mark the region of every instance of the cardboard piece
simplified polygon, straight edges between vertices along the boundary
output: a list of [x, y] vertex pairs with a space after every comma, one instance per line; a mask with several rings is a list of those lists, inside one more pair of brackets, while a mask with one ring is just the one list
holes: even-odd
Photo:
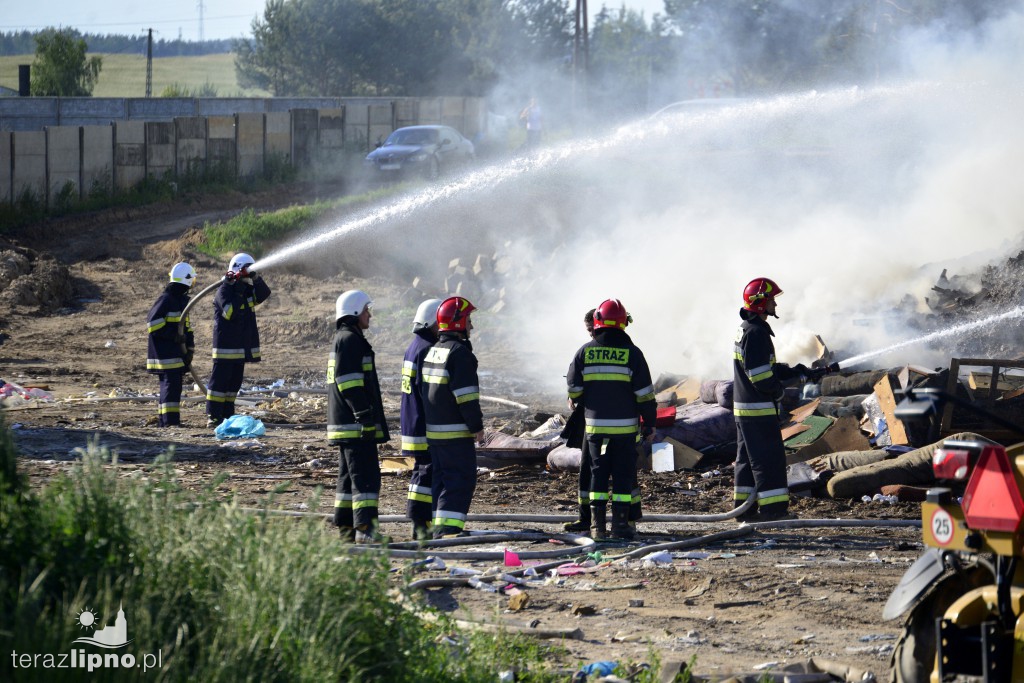
[[856, 417], [849, 416], [836, 419], [820, 438], [808, 445], [787, 456], [787, 465], [805, 461], [818, 456], [837, 452], [870, 450], [872, 447], [868, 439], [861, 431]]
[[703, 453], [669, 437], [665, 437], [661, 442], [671, 445], [673, 456], [673, 463], [675, 471], [695, 469], [704, 457]]
[[651, 459], [653, 472], [668, 472], [675, 470], [674, 464], [673, 449], [671, 445], [667, 443], [661, 442], [652, 445], [652, 452]]
[[907, 365], [900, 370], [897, 376], [901, 387], [905, 389], [909, 387], [921, 378], [936, 374], [931, 370], [921, 366], [911, 365]]
[[809, 426], [799, 423], [789, 423], [781, 429], [782, 439], [784, 442], [794, 436], [810, 429]]
[[878, 398], [881, 409], [885, 417], [892, 446], [893, 445], [909, 445], [909, 440], [905, 427], [902, 422], [895, 417], [896, 401], [890, 381], [889, 376], [885, 375], [874, 386], [874, 393]]
[[415, 460], [413, 457], [396, 457], [386, 456], [380, 458], [380, 468], [382, 472], [397, 472], [410, 471], [414, 468]]
[[676, 397], [676, 405], [684, 405], [699, 400], [700, 396], [700, 388], [703, 381], [698, 378], [688, 377], [678, 383], [663, 390], [664, 391], [671, 391], [675, 393]]

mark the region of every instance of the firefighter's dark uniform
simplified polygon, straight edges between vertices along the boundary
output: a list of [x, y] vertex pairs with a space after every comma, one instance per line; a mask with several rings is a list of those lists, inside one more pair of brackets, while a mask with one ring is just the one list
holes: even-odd
[[195, 349], [193, 329], [186, 316], [184, 328], [184, 339], [180, 339], [178, 334], [183, 312], [190, 299], [188, 285], [174, 282], [167, 285], [148, 313], [148, 328], [147, 371], [159, 375], [159, 426], [180, 426], [180, 402], [183, 374], [190, 363]]
[[413, 340], [407, 348], [403, 361], [402, 374], [400, 418], [402, 456], [414, 458], [414, 465], [408, 489], [407, 514], [412, 521], [417, 533], [424, 532], [431, 526], [433, 517], [432, 474], [432, 463], [426, 435], [426, 419], [423, 405], [421, 368], [425, 356], [437, 338], [429, 328], [415, 330]]
[[435, 538], [463, 531], [476, 483], [476, 460], [474, 435], [483, 430], [482, 412], [480, 407], [477, 362], [468, 339], [458, 332], [441, 332], [437, 341], [426, 354], [422, 366], [422, 393], [426, 418], [426, 434], [432, 459], [433, 475], [432, 494], [435, 508], [433, 534]]
[[[609, 497], [612, 503], [613, 533], [628, 526], [636, 479], [637, 443], [640, 437], [640, 417], [649, 430], [654, 426], [656, 415], [656, 405], [649, 368], [641, 351], [624, 331], [610, 328], [595, 329], [594, 338], [579, 349], [569, 367], [567, 377], [569, 398], [584, 405], [586, 436], [584, 446], [588, 451], [591, 463], [590, 500], [595, 527], [603, 528]], [[609, 496], [609, 476], [613, 482]]]
[[376, 532], [381, 477], [376, 444], [387, 442], [390, 438], [384, 415], [373, 350], [358, 325], [357, 316], [344, 316], [339, 320], [327, 367], [328, 401], [328, 441], [339, 446], [339, 473], [336, 492], [334, 521], [346, 538], [353, 538], [355, 529], [371, 535]]
[[212, 340], [213, 347], [212, 352], [213, 365], [206, 398], [206, 411], [208, 416], [218, 422], [234, 415], [235, 400], [242, 383], [245, 364], [260, 361], [260, 346], [255, 307], [270, 296], [271, 291], [260, 276], [256, 275], [249, 284], [240, 279], [233, 282], [226, 281], [221, 284], [216, 293], [214, 304], [215, 313]]
[[772, 328], [756, 313], [741, 308], [740, 315], [743, 321], [737, 334], [734, 351], [734, 415], [737, 431], [737, 456], [735, 466], [734, 502], [737, 507], [753, 495], [757, 495], [758, 511], [763, 517], [772, 517], [786, 514], [789, 503], [785, 456], [779, 421], [780, 402], [784, 395], [784, 383], [798, 376], [799, 371], [784, 364], [776, 363]]

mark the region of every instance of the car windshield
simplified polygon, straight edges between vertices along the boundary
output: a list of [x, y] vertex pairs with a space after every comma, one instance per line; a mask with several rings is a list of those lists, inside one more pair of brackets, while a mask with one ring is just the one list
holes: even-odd
[[438, 137], [438, 131], [434, 129], [400, 129], [393, 132], [386, 140], [385, 145], [417, 145], [436, 144]]

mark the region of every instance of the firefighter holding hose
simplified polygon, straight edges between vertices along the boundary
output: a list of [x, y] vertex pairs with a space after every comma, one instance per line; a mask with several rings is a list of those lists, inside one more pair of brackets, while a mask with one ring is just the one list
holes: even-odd
[[801, 364], [794, 366], [776, 362], [772, 328], [767, 321], [768, 316], [776, 317], [776, 298], [783, 293], [778, 284], [769, 278], [759, 277], [750, 281], [743, 290], [743, 306], [739, 312], [742, 322], [736, 336], [733, 358], [734, 372], [734, 417], [737, 430], [737, 453], [734, 478], [734, 506], [738, 507], [752, 496], [756, 496], [757, 504], [739, 517], [737, 521], [771, 521], [790, 518], [785, 452], [779, 421], [785, 383], [800, 379], [818, 379], [822, 374], [839, 370], [836, 364], [812, 371]]
[[226, 274], [215, 295], [212, 343], [212, 370], [206, 397], [207, 427], [215, 427], [234, 414], [235, 401], [243, 380], [245, 364], [259, 362], [261, 358], [259, 335], [255, 307], [269, 298], [271, 291], [260, 275], [249, 269], [255, 262], [250, 254], [240, 253], [232, 257]]

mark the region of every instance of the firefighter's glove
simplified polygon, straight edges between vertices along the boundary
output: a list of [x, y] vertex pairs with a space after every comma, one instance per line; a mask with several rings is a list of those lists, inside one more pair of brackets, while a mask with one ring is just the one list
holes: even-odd
[[366, 439], [373, 439], [376, 435], [376, 426], [372, 409], [365, 409], [354, 414], [355, 419], [362, 425], [361, 438]]
[[641, 435], [644, 442], [650, 440], [654, 433], [654, 429], [650, 427], [644, 426], [641, 432]]
[[226, 281], [231, 284], [235, 283], [239, 276], [238, 274], [232, 271], [227, 271], [224, 277]]

